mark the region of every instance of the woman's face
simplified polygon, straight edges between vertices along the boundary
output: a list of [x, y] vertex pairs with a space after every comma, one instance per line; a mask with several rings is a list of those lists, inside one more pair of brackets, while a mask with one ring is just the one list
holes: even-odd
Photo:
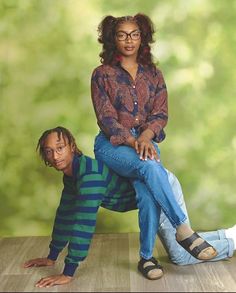
[[138, 52], [141, 42], [141, 33], [138, 26], [135, 22], [124, 22], [120, 24], [119, 24], [116, 30], [116, 34], [115, 39], [116, 47], [119, 53], [124, 56], [127, 57], [133, 57], [137, 58]]

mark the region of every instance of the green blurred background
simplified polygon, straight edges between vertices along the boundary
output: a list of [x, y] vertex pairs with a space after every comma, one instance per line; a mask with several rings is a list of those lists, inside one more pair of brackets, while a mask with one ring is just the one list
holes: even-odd
[[[156, 27], [155, 42], [152, 49], [166, 80], [169, 94], [169, 122], [166, 128], [167, 138], [161, 145], [162, 159], [166, 167], [177, 175], [182, 185], [193, 227], [203, 230], [229, 226], [235, 224], [236, 198], [235, 161], [236, 147], [235, 121], [236, 117], [236, 60], [235, 56], [236, 48], [236, 0], [150, 0], [146, 1], [102, 0], [0, 0], [0, 173], [0, 236], [41, 235], [49, 235], [58, 203], [62, 186], [60, 173], [45, 167], [36, 154], [35, 149], [39, 137], [44, 130], [60, 125], [69, 128], [77, 139], [79, 147], [87, 154], [93, 157], [93, 140], [98, 130], [90, 96], [90, 78], [92, 70], [100, 64], [98, 55], [101, 49], [97, 41], [97, 25], [105, 15], [111, 14], [115, 16], [130, 15], [142, 12], [150, 16]], [[109, 212], [101, 208], [99, 212], [97, 232], [115, 232], [138, 231], [137, 218], [137, 211], [129, 212], [125, 214]]]

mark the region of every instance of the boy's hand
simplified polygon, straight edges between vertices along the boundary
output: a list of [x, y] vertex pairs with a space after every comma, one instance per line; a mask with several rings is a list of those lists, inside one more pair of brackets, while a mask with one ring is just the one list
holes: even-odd
[[32, 259], [24, 263], [23, 266], [25, 268], [34, 267], [49, 266], [53, 266], [55, 263], [56, 262], [47, 258], [35, 258], [37, 259]]
[[61, 275], [54, 275], [46, 277], [43, 278], [38, 281], [35, 285], [37, 287], [51, 287], [57, 285], [61, 285], [66, 284], [72, 281], [72, 277], [63, 275], [64, 274], [59, 274]]

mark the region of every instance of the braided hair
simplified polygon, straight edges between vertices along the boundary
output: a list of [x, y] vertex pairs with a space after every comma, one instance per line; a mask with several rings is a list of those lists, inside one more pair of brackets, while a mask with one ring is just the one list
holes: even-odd
[[44, 147], [45, 142], [49, 134], [54, 133], [54, 132], [57, 133], [58, 139], [62, 139], [60, 138], [62, 137], [64, 141], [67, 137], [68, 141], [68, 144], [73, 146], [75, 154], [80, 155], [78, 156], [82, 155], [82, 153], [79, 149], [76, 144], [75, 138], [74, 137], [69, 130], [61, 126], [57, 126], [57, 127], [44, 131], [40, 138], [39, 137], [38, 143], [36, 149], [36, 151], [38, 151], [40, 156], [44, 162], [45, 162], [46, 166], [50, 166], [50, 164], [47, 159], [45, 154]]

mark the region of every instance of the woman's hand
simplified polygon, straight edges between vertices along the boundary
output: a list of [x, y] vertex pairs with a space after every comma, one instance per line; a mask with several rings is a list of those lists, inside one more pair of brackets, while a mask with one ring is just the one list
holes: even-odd
[[49, 266], [53, 266], [55, 263], [56, 262], [47, 258], [35, 258], [37, 259], [32, 259], [24, 263], [23, 266], [25, 268], [34, 267]]
[[127, 145], [135, 149], [136, 149], [136, 140], [133, 136], [129, 136], [131, 137], [128, 137], [125, 143]]
[[54, 275], [46, 277], [43, 278], [38, 281], [35, 285], [37, 287], [51, 287], [57, 285], [63, 285], [68, 283], [71, 282], [72, 278], [72, 277], [61, 274], [59, 275]]
[[160, 161], [159, 157], [153, 144], [151, 140], [143, 135], [141, 135], [136, 141], [135, 148], [137, 153], [138, 153], [141, 160], [147, 160], [149, 157], [151, 160], [155, 159], [156, 161]]
[[160, 162], [160, 159], [152, 142], [152, 137], [153, 139], [154, 134], [151, 130], [147, 129], [140, 135], [138, 139], [137, 139], [132, 136], [128, 137], [125, 144], [135, 149], [141, 160], [147, 160], [147, 158], [154, 159], [158, 162]]
[[146, 130], [142, 132], [138, 139], [136, 140], [135, 147], [136, 151], [139, 155], [141, 160], [147, 160], [149, 157], [152, 161], [154, 159], [158, 162], [160, 162], [160, 159], [154, 146], [152, 142], [153, 136], [154, 138], [154, 133], [152, 130], [148, 129], [146, 129]]

